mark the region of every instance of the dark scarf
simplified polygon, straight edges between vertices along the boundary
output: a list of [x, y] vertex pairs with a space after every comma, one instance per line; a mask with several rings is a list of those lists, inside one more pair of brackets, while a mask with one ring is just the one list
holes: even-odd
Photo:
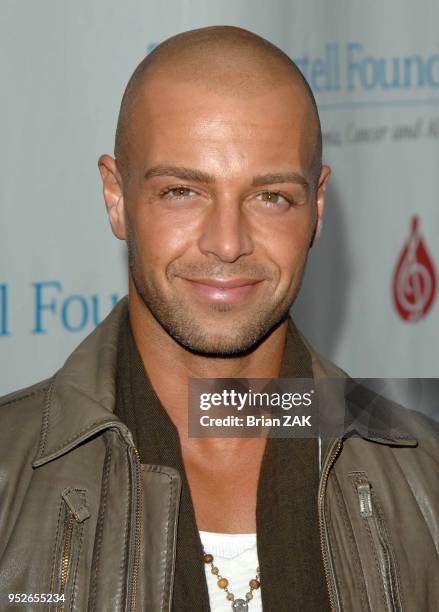
[[[256, 514], [257, 534], [257, 547], [261, 579], [261, 595], [264, 612], [323, 612], [330, 610], [321, 557], [317, 508], [318, 467], [317, 456], [317, 441], [311, 438], [303, 439], [268, 438], [262, 462], [258, 485]], [[160, 402], [146, 374], [131, 332], [128, 316], [120, 327], [116, 384], [117, 396], [115, 413], [129, 427], [143, 463], [167, 465], [176, 468], [182, 476], [182, 488], [177, 537], [175, 576], [172, 608], [173, 612], [210, 612], [209, 598], [202, 555], [202, 546], [197, 527], [188, 483], [183, 464], [178, 431]], [[300, 339], [291, 319], [280, 378], [312, 378], [310, 355]], [[233, 575], [229, 579], [233, 586]]]

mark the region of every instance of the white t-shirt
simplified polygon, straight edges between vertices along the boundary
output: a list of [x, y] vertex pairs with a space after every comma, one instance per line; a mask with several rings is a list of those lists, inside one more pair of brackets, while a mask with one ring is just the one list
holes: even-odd
[[[213, 563], [219, 570], [219, 574], [228, 580], [228, 590], [234, 594], [235, 599], [245, 599], [245, 594], [250, 590], [249, 581], [256, 578], [256, 569], [259, 564], [257, 554], [256, 533], [236, 534], [208, 532], [200, 530], [200, 538], [206, 553], [212, 554], [214, 558]], [[205, 569], [210, 601], [211, 612], [231, 612], [233, 603], [226, 598], [227, 593], [217, 585], [217, 577], [211, 573], [211, 564], [205, 564]], [[253, 599], [248, 602], [248, 612], [262, 612], [261, 588], [253, 590]]]

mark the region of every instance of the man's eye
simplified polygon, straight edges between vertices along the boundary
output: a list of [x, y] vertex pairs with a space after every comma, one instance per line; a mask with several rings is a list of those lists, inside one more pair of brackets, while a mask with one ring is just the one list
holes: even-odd
[[186, 187], [180, 186], [168, 188], [163, 191], [161, 195], [162, 195], [170, 199], [183, 199], [192, 195], [195, 193], [192, 189]]
[[262, 200], [268, 207], [277, 207], [281, 205], [290, 205], [291, 203], [284, 195], [279, 192], [266, 191], [258, 194], [257, 198]]

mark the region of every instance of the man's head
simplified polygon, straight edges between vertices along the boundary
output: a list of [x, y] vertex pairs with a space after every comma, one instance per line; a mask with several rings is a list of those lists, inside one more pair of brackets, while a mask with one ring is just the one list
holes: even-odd
[[[184, 32], [165, 41], [139, 64], [128, 83], [121, 105], [116, 135], [115, 160], [104, 154], [99, 161], [110, 222], [116, 237], [127, 240], [130, 272], [130, 297], [141, 300], [148, 316], [153, 316], [167, 333], [186, 348], [206, 354], [236, 354], [251, 348], [287, 316], [301, 283], [309, 247], [319, 232], [329, 168], [321, 165], [321, 135], [319, 119], [312, 92], [295, 64], [278, 48], [253, 33], [229, 25]], [[240, 284], [242, 288], [220, 288], [224, 281]]]

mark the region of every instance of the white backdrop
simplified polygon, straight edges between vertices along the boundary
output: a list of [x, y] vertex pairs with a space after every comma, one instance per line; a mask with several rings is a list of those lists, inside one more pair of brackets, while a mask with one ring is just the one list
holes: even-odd
[[113, 238], [106, 218], [97, 166], [99, 153], [112, 153], [115, 126], [122, 92], [133, 69], [153, 45], [180, 31], [213, 24], [241, 25], [276, 43], [298, 62], [317, 95], [325, 137], [324, 157], [333, 170], [321, 240], [312, 252], [301, 295], [292, 310], [297, 323], [318, 349], [357, 377], [439, 377], [439, 303], [436, 297], [439, 260], [439, 191], [437, 183], [439, 160], [439, 5], [436, 0], [339, 1], [299, 0], [215, 0], [123, 0], [75, 0], [2, 0], [0, 25], [2, 90], [1, 102], [0, 229], [0, 395], [49, 376], [126, 290], [124, 245]]

